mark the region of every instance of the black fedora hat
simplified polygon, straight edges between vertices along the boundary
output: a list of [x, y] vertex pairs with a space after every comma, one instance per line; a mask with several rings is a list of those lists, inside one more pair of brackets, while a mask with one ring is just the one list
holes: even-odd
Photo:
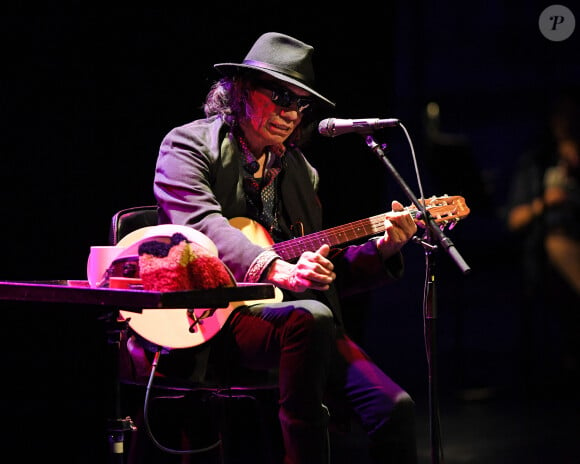
[[224, 75], [232, 75], [241, 68], [256, 70], [266, 73], [280, 80], [297, 86], [307, 91], [327, 105], [334, 107], [334, 103], [313, 89], [314, 83], [314, 73], [312, 61], [313, 47], [290, 36], [275, 32], [268, 32], [258, 38], [248, 53], [242, 63], [218, 63], [213, 66]]

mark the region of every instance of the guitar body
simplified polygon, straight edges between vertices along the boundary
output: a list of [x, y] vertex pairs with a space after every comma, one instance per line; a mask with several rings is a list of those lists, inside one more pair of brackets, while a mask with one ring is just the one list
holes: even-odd
[[[141, 313], [120, 310], [121, 320], [126, 320], [131, 329], [153, 344], [171, 349], [188, 348], [200, 345], [210, 340], [221, 330], [234, 310], [243, 305], [250, 305], [256, 303], [279, 302], [283, 300], [281, 289], [275, 288], [275, 298], [251, 301], [231, 302], [227, 308], [197, 308], [190, 310], [183, 308], [143, 309]], [[239, 229], [254, 243], [266, 248], [274, 243], [265, 228], [255, 221], [241, 216], [230, 220], [231, 225]], [[111, 285], [122, 286], [126, 283], [131, 283], [125, 279], [112, 279]]]
[[237, 305], [231, 304], [226, 308], [211, 309], [207, 308], [198, 308], [191, 310], [183, 308], [143, 309], [141, 313], [126, 311], [119, 312], [121, 318], [128, 321], [128, 325], [138, 334], [153, 344], [170, 349], [188, 348], [200, 345], [210, 340], [221, 330], [234, 310], [243, 303], [238, 303]]
[[[171, 349], [192, 347], [200, 345], [210, 340], [221, 330], [234, 310], [240, 306], [258, 303], [278, 302], [282, 301], [282, 291], [276, 287], [275, 298], [251, 301], [231, 302], [227, 308], [166, 309], [143, 309], [141, 313], [120, 310], [120, 316], [138, 334], [153, 344]], [[273, 250], [284, 259], [290, 261], [297, 258], [305, 251], [315, 251], [324, 243], [335, 246], [384, 232], [385, 213], [376, 216], [275, 244], [265, 228], [253, 220], [242, 217], [231, 218], [230, 224], [240, 230], [253, 243]], [[470, 214], [462, 196], [444, 196], [421, 200], [437, 224], [454, 226], [456, 222]], [[414, 206], [406, 209], [414, 216], [416, 223], [421, 224], [421, 213]], [[115, 279], [111, 277], [111, 286]]]
[[236, 217], [229, 220], [229, 223], [240, 231], [255, 244], [263, 246], [265, 248], [272, 246], [274, 243], [268, 231], [259, 223], [251, 219], [244, 217]]

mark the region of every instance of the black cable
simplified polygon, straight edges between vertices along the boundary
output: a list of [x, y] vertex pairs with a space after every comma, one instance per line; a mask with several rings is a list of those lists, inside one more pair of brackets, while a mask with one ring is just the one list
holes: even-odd
[[161, 349], [156, 351], [152, 364], [152, 367], [146, 390], [144, 405], [144, 422], [146, 430], [150, 438], [158, 448], [168, 453], [184, 455], [187, 454], [196, 454], [210, 451], [222, 445], [222, 441], [220, 438], [213, 444], [203, 448], [179, 450], [166, 447], [159, 442], [154, 436], [149, 423], [148, 413], [150, 393], [159, 359], [161, 353]]

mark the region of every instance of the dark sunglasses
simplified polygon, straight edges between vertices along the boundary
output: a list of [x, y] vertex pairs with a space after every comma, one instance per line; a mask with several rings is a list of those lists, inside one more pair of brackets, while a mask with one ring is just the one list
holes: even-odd
[[287, 89], [272, 82], [260, 80], [256, 82], [256, 86], [266, 89], [272, 92], [270, 98], [273, 103], [285, 108], [290, 108], [295, 101], [298, 112], [303, 113], [309, 110], [311, 110], [314, 103], [313, 99], [309, 97], [299, 96]]

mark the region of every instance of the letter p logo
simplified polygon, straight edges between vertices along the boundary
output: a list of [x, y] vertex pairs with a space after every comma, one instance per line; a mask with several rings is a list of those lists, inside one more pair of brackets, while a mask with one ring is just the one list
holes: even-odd
[[541, 32], [548, 40], [555, 41], [562, 41], [571, 36], [575, 28], [575, 17], [570, 9], [562, 5], [551, 5], [543, 10], [539, 18], [539, 28]]

